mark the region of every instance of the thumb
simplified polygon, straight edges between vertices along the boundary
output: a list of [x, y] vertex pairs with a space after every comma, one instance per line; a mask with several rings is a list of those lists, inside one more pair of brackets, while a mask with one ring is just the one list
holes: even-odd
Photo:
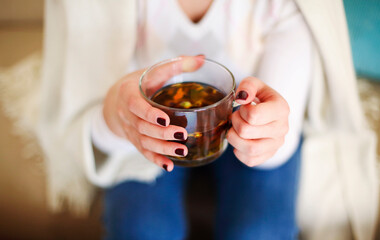
[[236, 102], [243, 105], [248, 104], [253, 102], [257, 102], [259, 97], [257, 96], [265, 85], [261, 81], [256, 78], [252, 77], [248, 77], [244, 79], [243, 79], [239, 85], [236, 92], [237, 92], [236, 97]]

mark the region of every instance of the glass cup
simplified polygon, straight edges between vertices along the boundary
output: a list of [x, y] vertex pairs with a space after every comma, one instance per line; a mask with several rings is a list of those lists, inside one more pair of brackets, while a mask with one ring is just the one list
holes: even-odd
[[[179, 58], [171, 59], [160, 62], [147, 69], [142, 75], [140, 79], [140, 91], [144, 98], [153, 106], [167, 113], [170, 119], [170, 124], [180, 126], [186, 129], [188, 133], [188, 138], [183, 141], [175, 141], [187, 145], [188, 153], [186, 157], [166, 156], [173, 161], [175, 165], [182, 166], [200, 166], [211, 162], [218, 158], [225, 150], [228, 144], [226, 138], [227, 131], [231, 125], [230, 119], [233, 109], [235, 90], [236, 85], [233, 74], [227, 68], [221, 64], [209, 59], [201, 59], [200, 67], [193, 71], [183, 71], [183, 64], [184, 58], [180, 57]], [[167, 86], [180, 83], [189, 83], [194, 82], [211, 86], [223, 93], [224, 97], [220, 100], [204, 107], [186, 109], [169, 107], [153, 101], [152, 98], [158, 91]]]

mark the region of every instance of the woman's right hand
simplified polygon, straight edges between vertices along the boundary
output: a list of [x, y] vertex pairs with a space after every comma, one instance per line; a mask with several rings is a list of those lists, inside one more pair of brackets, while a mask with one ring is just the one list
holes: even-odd
[[[104, 118], [110, 130], [118, 136], [126, 139], [132, 143], [146, 158], [161, 167], [170, 172], [174, 166], [173, 162], [163, 155], [178, 156], [182, 157], [187, 155], [188, 150], [185, 145], [167, 140], [183, 140], [187, 139], [187, 132], [184, 128], [170, 124], [169, 116], [161, 110], [153, 107], [144, 99], [139, 90], [139, 78], [145, 70], [139, 70], [125, 76], [111, 87], [107, 94], [104, 103], [103, 112]], [[176, 64], [181, 64], [178, 69], [182, 69], [182, 72], [189, 72], [198, 69], [203, 63], [204, 56], [198, 56], [194, 57], [183, 57], [183, 61]], [[168, 67], [162, 69], [157, 77], [157, 83], [162, 82], [171, 77], [173, 67], [168, 65]]]

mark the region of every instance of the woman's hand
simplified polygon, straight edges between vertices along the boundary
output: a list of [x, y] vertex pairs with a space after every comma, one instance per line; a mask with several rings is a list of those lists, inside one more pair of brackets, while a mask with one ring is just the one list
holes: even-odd
[[[227, 137], [230, 144], [235, 148], [234, 153], [237, 158], [246, 165], [251, 167], [256, 166], [264, 162], [274, 155], [283, 143], [288, 130], [288, 123], [289, 107], [287, 103], [281, 95], [258, 79], [252, 77], [248, 77], [241, 82], [237, 90], [236, 101], [241, 104], [240, 109], [232, 114], [232, 127], [229, 131]], [[257, 104], [250, 104], [253, 102]]]
[[[179, 143], [166, 141], [169, 140], [182, 140], [187, 139], [187, 131], [183, 128], [178, 126], [170, 125], [170, 120], [167, 114], [159, 109], [152, 107], [142, 96], [139, 90], [139, 78], [145, 70], [140, 70], [127, 75], [119, 81], [108, 91], [104, 104], [103, 112], [104, 118], [110, 130], [118, 136], [125, 138], [129, 141], [148, 159], [168, 171], [172, 171], [174, 166], [172, 161], [162, 155], [181, 156], [187, 156], [188, 150], [186, 146]], [[199, 68], [203, 63], [204, 56], [199, 56], [195, 57], [183, 57], [183, 61], [175, 63], [181, 65], [173, 67], [183, 72], [193, 71]], [[158, 71], [154, 83], [158, 85], [168, 79], [174, 74], [172, 65], [167, 65]]]

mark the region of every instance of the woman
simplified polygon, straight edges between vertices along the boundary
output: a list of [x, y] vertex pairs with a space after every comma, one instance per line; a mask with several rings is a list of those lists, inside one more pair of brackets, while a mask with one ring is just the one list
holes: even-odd
[[[349, 216], [333, 203], [327, 209], [338, 209], [341, 226], [337, 231], [344, 236], [351, 220], [355, 236], [364, 239], [372, 234], [373, 217], [369, 211], [359, 215], [357, 210], [376, 206], [374, 197], [369, 196], [374, 188], [359, 186], [363, 197], [368, 196], [368, 203], [352, 195], [358, 189], [345, 178], [349, 174], [362, 184], [369, 183], [374, 186], [374, 173], [368, 168], [369, 174], [358, 173], [352, 167], [359, 163], [360, 152], [368, 154], [367, 148], [373, 147], [370, 135], [364, 126], [356, 94], [341, 6], [327, 3], [323, 5], [326, 9], [337, 9], [337, 38], [324, 36], [334, 34], [327, 25], [317, 26], [318, 15], [323, 16], [321, 6], [284, 0], [274, 1], [203, 1], [199, 2], [173, 1], [140, 2], [116, 1], [111, 3], [79, 1], [72, 6], [67, 2], [48, 3], [47, 30], [44, 82], [44, 103], [40, 134], [43, 148], [51, 159], [63, 158], [59, 164], [73, 164], [66, 159], [75, 159], [80, 181], [80, 172], [85, 172], [90, 181], [100, 186], [106, 186], [105, 211], [108, 238], [151, 239], [184, 238], [185, 226], [181, 200], [187, 170], [173, 167], [172, 162], [160, 154], [186, 154], [186, 146], [164, 141], [173, 139], [175, 133], [187, 134], [185, 130], [169, 125], [169, 118], [143, 101], [137, 90], [137, 82], [142, 69], [160, 60], [179, 55], [187, 55], [183, 67], [191, 67], [203, 56], [189, 57], [199, 53], [223, 63], [234, 72], [240, 82], [237, 97], [244, 106], [233, 114], [232, 127], [228, 134], [228, 140], [233, 147], [213, 167], [217, 177], [219, 202], [216, 237], [230, 239], [256, 238], [261, 239], [294, 239], [297, 234], [295, 215], [302, 128], [306, 104], [308, 111], [304, 150], [305, 160], [322, 157], [332, 163], [335, 158], [330, 146], [323, 146], [323, 142], [337, 142], [340, 147], [351, 145], [350, 151], [357, 154], [344, 156], [347, 163], [338, 162], [343, 166], [343, 174], [332, 173], [340, 179], [344, 179], [343, 194], [335, 196], [337, 202], [347, 202]], [[334, 94], [324, 91], [319, 54], [322, 56], [328, 87], [334, 87]], [[109, 155], [103, 165], [96, 164], [93, 152], [97, 148]], [[329, 224], [326, 214], [313, 219], [321, 231], [326, 230]], [[303, 227], [314, 237], [319, 236], [311, 227], [308, 217]], [[366, 165], [374, 164], [373, 156], [366, 155]], [[334, 53], [337, 44], [327, 45], [331, 39], [342, 42]], [[249, 104], [256, 96], [261, 102], [255, 107]], [[51, 168], [52, 181], [62, 181]], [[349, 79], [346, 88], [342, 89], [342, 77]], [[342, 66], [336, 65], [333, 53], [338, 55]], [[313, 41], [309, 28], [313, 28], [317, 46]], [[289, 132], [285, 137], [288, 127], [288, 104], [290, 109]], [[319, 157], [312, 153], [317, 149], [321, 150]], [[315, 166], [315, 159], [305, 167]], [[319, 215], [307, 208], [309, 215]], [[163, 174], [161, 168], [173, 172]], [[322, 105], [322, 99], [326, 99], [328, 105]], [[321, 110], [329, 105], [327, 113]], [[339, 129], [335, 135], [330, 132]]]

